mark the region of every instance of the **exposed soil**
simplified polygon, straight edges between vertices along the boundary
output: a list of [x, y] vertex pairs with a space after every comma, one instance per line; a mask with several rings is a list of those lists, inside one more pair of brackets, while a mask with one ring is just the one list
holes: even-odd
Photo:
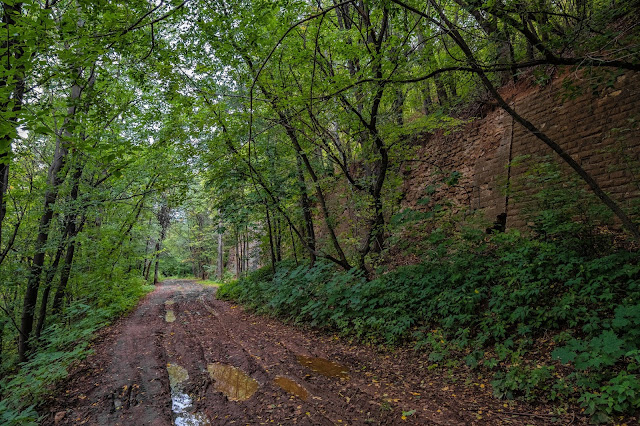
[[[171, 386], [180, 381], [180, 390], [189, 395], [193, 403], [188, 410], [211, 424], [291, 424], [314, 425], [351, 424], [487, 425], [580, 424], [586, 420], [573, 414], [553, 415], [550, 408], [496, 400], [492, 396], [489, 384], [431, 369], [427, 356], [408, 350], [382, 351], [318, 332], [287, 325], [277, 320], [244, 312], [241, 307], [215, 299], [215, 289], [185, 280], [170, 280], [161, 284], [145, 298], [134, 312], [102, 332], [94, 344], [95, 353], [76, 367], [49, 406], [45, 425], [169, 425], [174, 424], [177, 414], [172, 412]], [[167, 367], [189, 377], [170, 380]]]

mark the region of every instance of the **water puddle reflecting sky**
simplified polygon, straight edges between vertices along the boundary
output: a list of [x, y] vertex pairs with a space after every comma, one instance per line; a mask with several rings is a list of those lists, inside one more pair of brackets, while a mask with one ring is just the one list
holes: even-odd
[[176, 364], [167, 364], [167, 371], [169, 376], [171, 389], [172, 409], [174, 416], [174, 424], [177, 426], [206, 426], [211, 424], [206, 415], [202, 413], [192, 413], [192, 407], [193, 402], [191, 397], [182, 390], [182, 383], [186, 382], [189, 378], [187, 370]]
[[257, 390], [259, 386], [258, 382], [249, 376], [241, 370], [230, 365], [218, 363], [208, 365], [207, 369], [210, 375], [215, 381], [214, 385], [217, 390], [225, 394], [230, 401], [243, 401], [249, 399]]

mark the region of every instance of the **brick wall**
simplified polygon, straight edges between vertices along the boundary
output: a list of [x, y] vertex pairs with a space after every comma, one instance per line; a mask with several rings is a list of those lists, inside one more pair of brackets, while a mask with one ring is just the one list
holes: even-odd
[[[425, 190], [430, 186], [439, 187], [432, 198], [437, 202], [446, 198], [461, 206], [483, 211], [488, 221], [493, 221], [499, 213], [507, 212], [507, 227], [525, 228], [527, 220], [524, 212], [531, 204], [531, 190], [517, 184], [529, 166], [547, 156], [558, 163], [566, 172], [571, 170], [548, 147], [499, 108], [495, 108], [483, 117], [463, 126], [452, 134], [437, 133], [424, 138], [419, 149], [416, 162], [412, 162], [405, 176], [403, 205], [419, 209], [418, 200], [426, 195]], [[625, 207], [640, 196], [639, 184], [640, 178], [631, 169], [640, 165], [640, 73], [627, 73], [613, 79], [611, 85], [603, 84], [595, 85], [593, 76], [559, 76], [545, 87], [527, 86], [523, 83], [502, 94], [516, 111], [543, 131], [578, 161], [613, 198]], [[442, 176], [455, 170], [461, 173], [460, 183], [453, 188], [442, 184]], [[582, 93], [567, 99], [568, 90], [563, 84], [569, 78], [582, 89]], [[530, 156], [519, 165], [509, 169], [510, 160], [525, 155]], [[513, 190], [507, 199], [504, 189], [508, 180]]]

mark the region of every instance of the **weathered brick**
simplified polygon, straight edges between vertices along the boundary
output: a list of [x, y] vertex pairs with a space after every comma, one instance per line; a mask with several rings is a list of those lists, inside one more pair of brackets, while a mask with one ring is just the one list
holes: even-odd
[[[531, 200], [537, 189], [515, 184], [515, 181], [526, 179], [525, 174], [528, 166], [537, 164], [542, 156], [549, 156], [568, 173], [573, 173], [550, 148], [500, 110], [493, 110], [482, 119], [468, 124], [458, 131], [445, 136], [438, 134], [427, 137], [419, 150], [419, 155], [430, 159], [431, 163], [420, 163], [407, 171], [404, 189], [406, 196], [403, 202], [406, 206], [413, 206], [423, 196], [425, 187], [438, 183], [442, 175], [435, 172], [437, 168], [460, 171], [463, 175], [461, 182], [467, 182], [468, 188], [447, 188], [437, 193], [436, 197], [453, 199], [460, 206], [478, 207], [484, 210], [488, 220], [494, 220], [496, 211], [504, 206], [505, 196], [502, 192], [510, 151], [512, 158], [524, 155], [534, 156], [522, 165], [511, 168], [512, 192], [510, 196], [508, 226], [527, 228], [527, 220], [522, 215], [536, 205]], [[624, 163], [619, 152], [623, 140], [625, 145], [624, 154], [640, 164], [640, 131], [614, 132], [616, 128], [629, 129], [628, 118], [636, 116], [640, 106], [640, 75], [629, 73], [619, 77], [615, 89], [606, 91], [595, 97], [587, 86], [584, 94], [575, 99], [563, 99], [562, 78], [558, 78], [550, 86], [526, 89], [513, 102], [517, 111], [540, 128], [558, 143], [573, 157], [619, 202], [638, 197], [637, 186], [630, 185], [634, 176], [614, 167]]]

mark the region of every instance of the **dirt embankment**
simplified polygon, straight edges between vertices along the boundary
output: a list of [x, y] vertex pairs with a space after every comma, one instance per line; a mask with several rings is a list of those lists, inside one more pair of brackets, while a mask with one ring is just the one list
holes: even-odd
[[549, 410], [496, 400], [492, 397], [489, 384], [430, 369], [431, 364], [425, 355], [408, 350], [382, 352], [332, 336], [286, 325], [276, 320], [246, 313], [240, 307], [215, 299], [215, 289], [203, 287], [192, 281], [177, 280], [163, 282], [131, 315], [104, 331], [95, 344], [95, 353], [73, 371], [69, 379], [50, 403], [45, 425], [91, 425], [275, 424], [329, 425], [334, 424], [417, 424], [421, 425], [518, 424], [577, 424], [584, 420], [571, 415], [553, 416]]

